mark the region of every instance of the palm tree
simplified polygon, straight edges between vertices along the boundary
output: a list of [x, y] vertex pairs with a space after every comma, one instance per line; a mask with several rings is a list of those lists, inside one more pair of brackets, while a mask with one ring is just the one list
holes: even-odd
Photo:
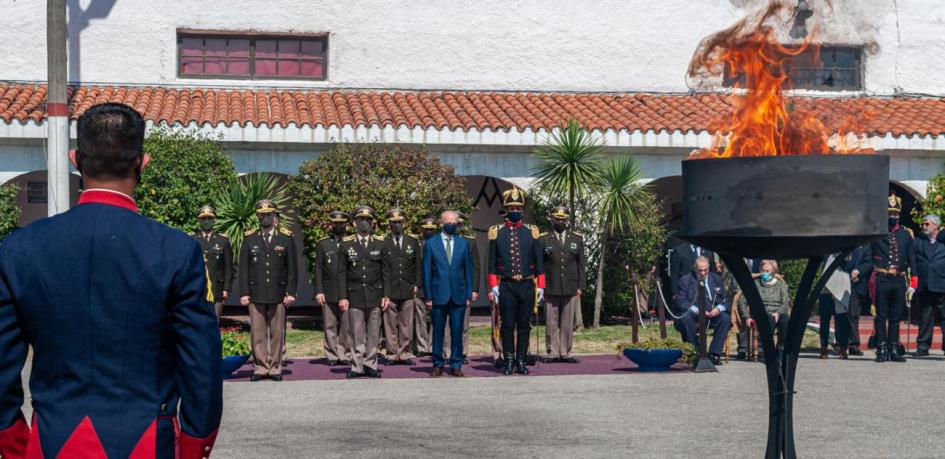
[[[533, 153], [539, 163], [532, 169], [536, 186], [555, 196], [568, 195], [570, 212], [570, 227], [574, 228], [577, 211], [576, 206], [577, 199], [587, 196], [600, 181], [600, 171], [598, 165], [603, 155], [603, 143], [584, 129], [575, 119], [569, 119], [567, 125], [553, 131], [548, 142]], [[582, 309], [579, 304], [575, 311], [575, 321], [579, 330], [584, 328]]]
[[596, 208], [598, 212], [598, 221], [601, 232], [599, 240], [600, 250], [594, 308], [593, 326], [596, 330], [600, 325], [600, 315], [603, 299], [603, 284], [608, 238], [628, 231], [630, 227], [639, 223], [638, 217], [635, 211], [647, 201], [654, 199], [653, 195], [642, 185], [638, 183], [642, 176], [642, 172], [635, 158], [629, 155], [623, 155], [606, 162], [601, 168], [601, 181], [595, 190], [599, 199]]
[[589, 133], [574, 119], [569, 119], [567, 125], [553, 131], [548, 142], [533, 153], [539, 163], [533, 168], [533, 175], [537, 186], [555, 195], [566, 195], [570, 198], [568, 202], [571, 210], [570, 225], [574, 228], [577, 199], [586, 196], [601, 179], [598, 164], [603, 154], [603, 143]]
[[257, 228], [258, 222], [255, 212], [255, 203], [261, 199], [270, 199], [280, 211], [279, 226], [286, 227], [293, 225], [293, 218], [284, 211], [290, 207], [290, 201], [287, 188], [282, 184], [279, 177], [268, 173], [258, 173], [243, 176], [235, 183], [215, 196], [214, 201], [217, 212], [217, 227], [219, 232], [227, 236], [230, 240], [235, 254], [238, 254], [246, 231]]

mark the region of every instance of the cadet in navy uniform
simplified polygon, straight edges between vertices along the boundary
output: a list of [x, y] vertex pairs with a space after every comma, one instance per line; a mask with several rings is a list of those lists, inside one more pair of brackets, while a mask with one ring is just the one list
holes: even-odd
[[384, 245], [382, 237], [373, 235], [376, 212], [370, 206], [360, 206], [353, 212], [356, 234], [346, 237], [341, 245], [344, 275], [339, 277], [339, 304], [342, 310], [349, 313], [349, 341], [351, 348], [351, 369], [347, 375], [349, 379], [363, 376], [377, 378], [381, 377], [377, 365], [382, 311], [388, 307], [388, 299], [384, 296], [386, 279], [384, 278], [383, 259]]
[[533, 308], [543, 300], [545, 284], [542, 249], [539, 240], [539, 230], [535, 226], [522, 224], [525, 201], [524, 192], [516, 187], [503, 193], [503, 205], [507, 213], [507, 224], [492, 226], [489, 231], [489, 283], [491, 292], [499, 303], [501, 318], [501, 336], [504, 355], [504, 374], [509, 375], [514, 371], [523, 375], [527, 374], [526, 361]]
[[871, 243], [865, 250], [859, 266], [851, 272], [851, 278], [855, 283], [860, 273], [872, 268], [875, 273], [875, 294], [876, 316], [874, 322], [876, 342], [876, 362], [886, 361], [905, 362], [906, 358], [899, 352], [899, 336], [900, 320], [907, 296], [917, 283], [917, 279], [909, 279], [908, 274], [914, 265], [913, 238], [912, 231], [900, 225], [899, 221], [902, 205], [899, 197], [891, 193], [888, 199], [888, 222], [889, 232], [887, 237]]
[[[188, 235], [139, 215], [132, 196], [137, 180], [150, 159], [143, 153], [144, 121], [132, 108], [121, 104], [100, 104], [87, 109], [77, 122], [77, 149], [69, 154], [73, 165], [81, 174], [86, 188], [76, 207], [60, 215], [40, 220], [12, 234], [0, 246], [0, 458], [38, 457], [125, 457], [198, 458], [210, 456], [222, 413], [221, 344], [201, 246]], [[33, 412], [32, 435], [20, 409], [24, 401], [21, 373], [29, 349], [33, 349], [30, 385]]]
[[264, 199], [257, 202], [255, 207], [260, 229], [247, 232], [242, 243], [239, 266], [241, 297], [241, 304], [249, 307], [251, 329], [254, 372], [250, 380], [257, 381], [268, 377], [275, 381], [281, 381], [286, 313], [286, 308], [294, 304], [298, 281], [296, 248], [291, 234], [288, 230], [277, 228], [276, 221], [277, 209], [271, 200]]
[[568, 207], [558, 206], [553, 208], [550, 215], [554, 228], [553, 232], [543, 234], [540, 239], [544, 251], [547, 287], [546, 294], [546, 342], [547, 352], [551, 360], [573, 363], [579, 363], [571, 354], [574, 328], [575, 309], [579, 306], [581, 293], [586, 287], [584, 244], [582, 236], [571, 231], [567, 227], [570, 215]]
[[341, 311], [339, 306], [338, 281], [344, 275], [341, 248], [342, 241], [345, 236], [349, 217], [347, 213], [335, 210], [329, 213], [328, 218], [331, 225], [330, 229], [331, 233], [317, 242], [314, 284], [316, 295], [316, 302], [322, 306], [325, 338], [324, 343], [324, 350], [330, 366], [341, 365], [350, 365], [350, 347], [348, 342], [349, 324], [348, 314]]
[[388, 364], [413, 365], [410, 347], [413, 338], [414, 312], [421, 281], [421, 246], [416, 238], [405, 233], [404, 225], [406, 218], [403, 210], [396, 208], [388, 211], [386, 215], [390, 232], [384, 239], [384, 257], [383, 264], [386, 290], [385, 296], [390, 299], [390, 303], [383, 316]]
[[216, 212], [211, 206], [204, 206], [199, 209], [197, 218], [200, 230], [192, 235], [201, 245], [209, 274], [213, 293], [216, 302], [214, 306], [216, 315], [219, 320], [224, 302], [228, 300], [232, 288], [233, 272], [233, 256], [231, 243], [226, 236], [214, 231]]

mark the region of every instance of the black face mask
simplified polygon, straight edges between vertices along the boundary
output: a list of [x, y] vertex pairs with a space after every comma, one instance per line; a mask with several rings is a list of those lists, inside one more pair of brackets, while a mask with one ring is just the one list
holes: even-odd
[[520, 222], [522, 219], [523, 213], [520, 211], [511, 211], [509, 212], [508, 213], [508, 218], [510, 222], [515, 223]]
[[267, 229], [272, 227], [274, 222], [274, 215], [271, 213], [258, 216], [261, 227]]
[[567, 227], [567, 223], [554, 223], [553, 228], [554, 226], [554, 230], [558, 233], [561, 233], [565, 231]]
[[340, 236], [345, 234], [346, 230], [346, 225], [340, 224], [338, 225], [333, 225], [332, 228], [332, 233], [337, 236]]
[[399, 222], [397, 223], [390, 223], [390, 229], [391, 233], [398, 236], [402, 234], [403, 232], [403, 224]]
[[895, 217], [892, 216], [888, 217], [888, 226], [891, 228], [897, 226], [899, 223], [899, 217]]
[[368, 220], [358, 220], [355, 225], [358, 232], [364, 234], [370, 233], [373, 228], [372, 222]]
[[208, 220], [202, 220], [199, 222], [201, 230], [208, 232], [212, 231], [215, 223], [215, 221], [211, 219], [206, 219]]

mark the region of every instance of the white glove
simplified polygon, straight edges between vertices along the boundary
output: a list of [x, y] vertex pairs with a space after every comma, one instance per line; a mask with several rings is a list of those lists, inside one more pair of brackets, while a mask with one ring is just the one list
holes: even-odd
[[491, 288], [491, 292], [493, 295], [494, 300], [497, 304], [499, 300], [499, 287], [497, 286]]
[[907, 292], [908, 295], [911, 296], [915, 293], [915, 288], [912, 287], [908, 287]]
[[544, 288], [537, 288], [537, 300], [539, 304], [541, 303], [544, 297]]

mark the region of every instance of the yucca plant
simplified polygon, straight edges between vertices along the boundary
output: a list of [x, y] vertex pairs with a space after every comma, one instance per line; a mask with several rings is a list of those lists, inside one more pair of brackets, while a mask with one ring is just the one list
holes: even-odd
[[287, 188], [280, 181], [279, 177], [268, 173], [257, 173], [243, 176], [227, 189], [217, 194], [214, 200], [217, 213], [217, 227], [219, 232], [227, 236], [230, 240], [235, 254], [239, 254], [245, 232], [259, 227], [255, 212], [255, 203], [261, 199], [270, 199], [280, 211], [279, 226], [285, 228], [290, 227], [294, 221], [292, 214], [286, 212], [290, 205], [290, 199]]
[[639, 219], [635, 211], [643, 206], [646, 202], [655, 198], [639, 181], [642, 176], [641, 169], [633, 156], [625, 155], [605, 162], [601, 167], [601, 180], [595, 188], [598, 199], [598, 220], [600, 231], [600, 254], [595, 296], [593, 327], [599, 329], [601, 308], [603, 301], [603, 284], [608, 237], [628, 231], [631, 226], [639, 224]]
[[535, 150], [533, 154], [538, 161], [532, 172], [535, 179], [535, 185], [555, 195], [568, 196], [568, 203], [571, 210], [570, 225], [575, 227], [576, 201], [589, 193], [601, 181], [601, 173], [599, 163], [603, 155], [603, 143], [587, 131], [574, 119], [569, 119], [567, 125], [553, 131], [547, 144]]

